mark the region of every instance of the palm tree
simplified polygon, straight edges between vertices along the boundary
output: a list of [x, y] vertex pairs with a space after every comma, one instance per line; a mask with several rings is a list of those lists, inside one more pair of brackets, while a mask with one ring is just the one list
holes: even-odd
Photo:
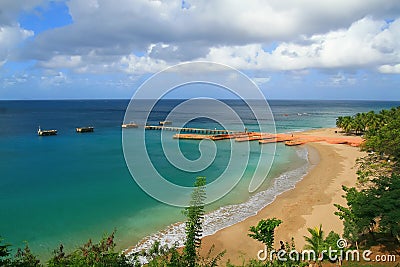
[[357, 113], [353, 118], [353, 127], [352, 127], [355, 132], [355, 134], [359, 134], [364, 132], [366, 127], [366, 118], [365, 113]]
[[374, 111], [368, 111], [370, 112], [366, 113], [366, 130], [369, 131], [376, 131], [379, 127], [379, 118], [377, 114], [376, 115]]
[[336, 127], [341, 128], [343, 128], [343, 118], [345, 117], [339, 116], [336, 120]]
[[[322, 252], [325, 248], [324, 235], [324, 233], [322, 229], [322, 225], [321, 223], [319, 227], [317, 227], [317, 226], [313, 228], [308, 228], [308, 231], [311, 235], [311, 237], [304, 236], [306, 243], [305, 247], [303, 248], [314, 251], [317, 258], [320, 259], [321, 257]], [[318, 260], [318, 265], [322, 267], [321, 261], [322, 260]]]
[[349, 116], [345, 116], [344, 118], [343, 116], [343, 122], [342, 129], [347, 133], [351, 133], [351, 132], [353, 129], [353, 118]]

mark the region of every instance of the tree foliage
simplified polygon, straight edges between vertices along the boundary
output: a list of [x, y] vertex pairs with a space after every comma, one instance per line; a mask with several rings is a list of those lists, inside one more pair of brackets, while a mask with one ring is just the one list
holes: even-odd
[[10, 245], [8, 244], [2, 244], [3, 239], [2, 239], [0, 235], [0, 266], [7, 266], [8, 263], [9, 265], [10, 259], [9, 260], [10, 253], [10, 248], [9, 250]]
[[372, 182], [374, 186], [366, 190], [366, 194], [369, 196], [368, 200], [373, 202], [369, 202], [369, 205], [375, 208], [374, 213], [376, 220], [380, 219], [379, 220], [379, 230], [385, 233], [389, 233], [390, 235], [394, 237], [400, 242], [400, 175], [394, 174], [390, 177], [386, 177], [384, 176], [377, 179], [373, 179]]
[[279, 226], [282, 222], [280, 219], [272, 218], [265, 220], [263, 219], [258, 222], [257, 226], [251, 226], [249, 230], [250, 232], [252, 232], [247, 235], [265, 244], [268, 249], [268, 250], [272, 250], [274, 242], [274, 234], [275, 228]]
[[344, 237], [357, 246], [357, 241], [368, 232], [374, 240], [376, 232], [388, 235], [400, 242], [400, 203], [398, 200], [400, 197], [400, 128], [400, 107], [387, 110], [383, 110], [376, 114], [374, 112], [362, 113], [349, 118], [340, 116], [337, 120], [337, 126], [342, 128], [347, 132], [354, 130], [354, 123], [360, 123], [365, 126], [363, 130], [365, 141], [361, 149], [369, 152], [367, 156], [357, 161], [358, 167], [358, 176], [361, 188], [352, 188], [342, 187], [345, 193], [344, 197], [347, 201], [347, 207], [335, 204], [338, 210], [335, 214], [339, 216], [343, 221], [344, 225]]
[[114, 239], [115, 231], [108, 236], [103, 237], [98, 243], [93, 243], [91, 239], [81, 247], [69, 254], [65, 253], [63, 245], [61, 243], [60, 247], [53, 252], [53, 257], [47, 262], [48, 266], [90, 266], [96, 267], [105, 266], [130, 266], [127, 262], [127, 260], [123, 254], [114, 251], [115, 245]]
[[391, 160], [398, 161], [400, 156], [400, 107], [383, 113], [387, 117], [383, 120], [383, 124], [380, 127], [373, 131], [368, 131], [366, 135], [366, 141], [363, 147], [367, 150], [371, 150], [375, 152], [379, 155]]
[[201, 246], [202, 226], [204, 218], [204, 203], [206, 196], [205, 188], [206, 182], [205, 177], [197, 177], [195, 184], [195, 188], [193, 192], [191, 197], [190, 206], [185, 209], [183, 213], [187, 217], [186, 226], [186, 238], [185, 247], [183, 252], [183, 256], [187, 263], [190, 267], [194, 266], [198, 258], [197, 249]]
[[[70, 253], [69, 254], [65, 253], [63, 245], [59, 245], [61, 246], [53, 252], [53, 257], [47, 261], [47, 266], [75, 266], [79, 267], [80, 266], [84, 267], [89, 266], [97, 267], [104, 266], [123, 267], [132, 265], [127, 263], [127, 260], [124, 255], [118, 252], [114, 252], [115, 245], [114, 240], [115, 231], [110, 235], [103, 238], [100, 242], [95, 244], [90, 240], [81, 247]], [[16, 254], [12, 256], [9, 249], [10, 245], [5, 245], [1, 244], [2, 239], [0, 239], [0, 266], [11, 267], [34, 267], [43, 266], [38, 258], [31, 251], [27, 243], [24, 248], [25, 249], [18, 248]]]
[[18, 248], [16, 253], [15, 255], [11, 255], [11, 253], [10, 249], [11, 245], [7, 244], [1, 244], [3, 239], [0, 236], [0, 266], [9, 267], [34, 267], [41, 266], [40, 261], [31, 251], [27, 243], [26, 244], [24, 248], [25, 249]]
[[378, 114], [372, 111], [364, 113], [358, 113], [353, 116], [342, 116], [337, 118], [336, 122], [336, 126], [342, 129], [347, 133], [352, 134], [364, 134], [366, 140], [363, 146], [364, 150], [370, 151], [374, 151], [376, 154], [385, 158], [390, 157], [395, 160], [399, 159], [400, 155], [400, 107], [399, 107], [388, 110], [381, 110]]
[[343, 187], [348, 208], [335, 204], [338, 210], [335, 214], [339, 216], [344, 222], [344, 237], [356, 244], [361, 235], [369, 232], [372, 236], [377, 231], [388, 234], [400, 241], [400, 175], [393, 174], [391, 177], [384, 176], [372, 179], [369, 187], [359, 190], [352, 188]]
[[322, 229], [322, 225], [319, 225], [319, 227], [309, 228], [307, 228], [307, 229], [311, 236], [304, 236], [304, 238], [306, 242], [305, 249], [313, 250], [318, 257], [320, 257], [321, 253], [325, 248], [324, 232]]
[[316, 257], [318, 260], [318, 264], [321, 266], [323, 260], [329, 260], [329, 254], [325, 253], [323, 255], [323, 251], [336, 250], [342, 249], [337, 246], [337, 242], [340, 238], [339, 234], [338, 234], [333, 231], [329, 232], [329, 233], [325, 238], [325, 233], [322, 229], [322, 224], [313, 228], [309, 228], [307, 229], [310, 235], [311, 236], [304, 236], [306, 243], [303, 249], [311, 250], [315, 252]]
[[344, 237], [346, 238], [357, 246], [357, 241], [363, 234], [370, 233], [372, 236], [377, 231], [388, 234], [400, 242], [400, 175], [394, 174], [390, 177], [384, 176], [372, 179], [369, 187], [359, 190], [353, 187], [349, 188], [343, 186], [343, 190], [346, 192], [345, 197], [347, 201], [347, 207], [335, 204], [338, 210], [335, 214], [339, 216], [344, 222]]
[[395, 117], [399, 115], [400, 107], [396, 107], [398, 108], [393, 108], [389, 110], [383, 110], [378, 113], [371, 111], [363, 113], [358, 113], [353, 116], [341, 116], [337, 118], [336, 122], [336, 126], [341, 129], [345, 132], [349, 134], [360, 134], [369, 133], [373, 135], [377, 135], [375, 134], [390, 121]]
[[40, 261], [31, 251], [27, 243], [26, 244], [24, 249], [22, 249], [18, 248], [17, 252], [15, 255], [11, 265], [15, 267], [34, 267], [41, 266]]

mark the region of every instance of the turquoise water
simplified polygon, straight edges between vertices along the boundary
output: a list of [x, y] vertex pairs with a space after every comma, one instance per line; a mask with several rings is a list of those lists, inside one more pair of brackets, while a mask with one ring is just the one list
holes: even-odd
[[[141, 190], [131, 177], [124, 160], [121, 142], [121, 125], [128, 100], [94, 100], [92, 101], [0, 101], [0, 199], [2, 204], [0, 208], [0, 235], [16, 246], [23, 246], [23, 241], [28, 241], [34, 253], [47, 257], [62, 241], [67, 248], [79, 245], [91, 238], [97, 239], [105, 233], [117, 229], [117, 242], [121, 248], [134, 244], [144, 237], [182, 219], [181, 209], [165, 205], [151, 198]], [[286, 132], [334, 126], [336, 117], [371, 110], [378, 110], [400, 105], [399, 102], [338, 101], [270, 101], [278, 132]], [[275, 178], [287, 173], [297, 177], [301, 172], [289, 173], [302, 167], [306, 162], [298, 148], [292, 148], [278, 145], [275, 160], [268, 178], [258, 192], [273, 188]], [[221, 200], [206, 208], [211, 211], [223, 206], [248, 201], [251, 196], [247, 191], [249, 180], [257, 162], [251, 158], [243, 178], [234, 190]], [[149, 148], [154, 151], [153, 160], [158, 163], [158, 168], [176, 182], [191, 186], [196, 175], [186, 177], [184, 173], [169, 166], [160, 154], [160, 148], [155, 141]], [[227, 162], [226, 154], [230, 152], [222, 140], [218, 145], [220, 154], [212, 166], [201, 173], [211, 180], [220, 174]], [[180, 101], [169, 100], [161, 103], [158, 111], [151, 115], [151, 122], [155, 123], [164, 119], [169, 110]], [[240, 101], [226, 101], [234, 108], [240, 111], [249, 130], [256, 130], [257, 126]], [[199, 156], [198, 141], [186, 141], [181, 143], [181, 148], [186, 157], [194, 159]], [[60, 135], [42, 138], [36, 135], [36, 130], [39, 125], [46, 129], [57, 128]], [[88, 134], [75, 134], [74, 127], [95, 125], [95, 132]], [[203, 128], [214, 128], [214, 122], [201, 120], [194, 123]], [[259, 144], [255, 142], [250, 144], [252, 154], [256, 160], [259, 148]], [[148, 135], [149, 140], [157, 140], [158, 131]]]

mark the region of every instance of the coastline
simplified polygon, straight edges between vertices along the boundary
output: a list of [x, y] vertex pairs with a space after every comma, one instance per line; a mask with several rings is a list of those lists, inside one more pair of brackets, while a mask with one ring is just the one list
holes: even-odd
[[[283, 222], [277, 229], [275, 239], [276, 243], [275, 247], [279, 247], [279, 240], [290, 242], [291, 237], [294, 237], [297, 249], [302, 249], [304, 245], [304, 235], [308, 235], [307, 228], [316, 226], [321, 223], [327, 235], [331, 230], [341, 234], [343, 229], [342, 223], [334, 213], [337, 209], [333, 206], [334, 202], [345, 206], [341, 185], [352, 186], [356, 183], [355, 159], [363, 155], [359, 148], [341, 144], [330, 144], [323, 142], [304, 144], [308, 159], [308, 163], [303, 170], [297, 173], [297, 179], [291, 181], [276, 193], [277, 187], [282, 185], [282, 180], [276, 179], [274, 191], [275, 195], [271, 198], [267, 191], [262, 191], [251, 197], [249, 201], [236, 205], [223, 207], [206, 215], [204, 234], [201, 254], [206, 255], [211, 246], [215, 246], [215, 254], [226, 249], [226, 253], [221, 262], [230, 261], [235, 264], [241, 264], [244, 259], [256, 258], [259, 250], [263, 249], [263, 245], [247, 236], [249, 227], [257, 224], [259, 220], [274, 217], [280, 218]], [[161, 245], [176, 244], [182, 247], [185, 230], [185, 223], [179, 222], [145, 238], [139, 243], [126, 249], [124, 253], [128, 255], [136, 251], [151, 247], [152, 242], [159, 240]], [[340, 137], [341, 133], [335, 133], [336, 128], [323, 128], [301, 132], [302, 135], [333, 137]], [[210, 231], [209, 224], [215, 223], [216, 218], [219, 223], [219, 228]], [[234, 218], [223, 216], [229, 214], [236, 214], [240, 217]], [[261, 207], [254, 211], [254, 203], [252, 198], [255, 198], [256, 204]]]
[[[345, 206], [345, 201], [342, 197], [343, 193], [341, 185], [354, 186], [357, 180], [355, 167], [355, 159], [364, 155], [359, 148], [341, 144], [331, 144], [316, 142], [307, 145], [310, 164], [314, 166], [293, 188], [277, 196], [275, 200], [260, 211], [256, 215], [236, 224], [220, 230], [212, 235], [202, 238], [202, 252], [204, 256], [214, 244], [216, 253], [227, 250], [221, 262], [229, 261], [234, 264], [240, 264], [246, 259], [257, 257], [257, 252], [264, 248], [262, 244], [247, 236], [249, 227], [257, 224], [259, 220], [275, 217], [280, 219], [284, 222], [276, 229], [275, 238], [275, 247], [279, 247], [279, 241], [289, 242], [293, 236], [297, 248], [302, 249], [305, 243], [303, 236], [308, 234], [307, 228], [312, 228], [320, 224], [327, 235], [332, 230], [342, 235], [343, 229], [342, 223], [334, 213], [337, 209], [333, 206], [334, 202]], [[303, 134], [340, 136], [340, 133], [334, 133], [334, 127], [305, 131]]]
[[[222, 206], [205, 214], [203, 226], [203, 237], [212, 235], [223, 229], [241, 222], [250, 217], [254, 216], [261, 210], [274, 201], [278, 195], [294, 188], [299, 181], [307, 174], [311, 167], [308, 158], [308, 149], [303, 147], [296, 150], [298, 157], [304, 159], [306, 163], [295, 169], [283, 172], [273, 180], [272, 186], [251, 196], [247, 201], [241, 203]], [[131, 246], [124, 250], [124, 253], [129, 256], [133, 253], [151, 248], [155, 241], [159, 242], [161, 246], [165, 246], [172, 247], [172, 246], [183, 247], [186, 235], [185, 228], [185, 222], [177, 222], [140, 240], [135, 246]], [[147, 262], [144, 258], [142, 264]]]

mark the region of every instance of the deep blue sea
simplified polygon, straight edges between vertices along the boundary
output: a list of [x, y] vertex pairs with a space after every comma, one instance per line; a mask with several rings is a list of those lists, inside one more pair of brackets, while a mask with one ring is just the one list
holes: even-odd
[[[117, 229], [117, 242], [120, 249], [135, 244], [144, 237], [162, 229], [171, 224], [183, 219], [180, 208], [168, 206], [155, 200], [142, 191], [132, 178], [125, 162], [122, 147], [122, 131], [121, 126], [129, 100], [61, 100], [59, 101], [0, 101], [0, 235], [15, 246], [24, 246], [23, 242], [27, 241], [35, 254], [46, 257], [62, 242], [66, 248], [76, 247], [91, 238], [97, 240], [104, 234]], [[335, 126], [335, 119], [340, 116], [399, 106], [400, 102], [364, 101], [297, 101], [273, 100], [269, 102], [278, 132], [288, 132]], [[278, 143], [273, 165], [267, 179], [258, 191], [253, 194], [248, 194], [246, 182], [242, 182], [227, 196], [207, 207], [210, 212], [226, 205], [238, 205], [247, 201], [256, 194], [268, 191], [269, 197], [280, 192], [278, 187], [285, 190], [285, 185], [274, 182], [277, 177], [285, 177], [293, 182], [305, 173], [307, 161], [302, 148], [287, 147]], [[215, 175], [219, 175], [227, 163], [226, 159], [230, 152], [222, 141], [217, 146], [220, 154], [209, 168], [188, 178], [180, 170], [168, 165], [157, 142], [149, 142], [148, 149], [154, 152], [152, 159], [160, 164], [160, 169], [175, 182], [189, 185], [193, 183], [195, 176], [203, 175], [212, 180]], [[147, 122], [153, 125], [165, 119], [171, 109], [183, 100], [161, 100]], [[245, 105], [240, 100], [225, 100], [224, 102], [240, 114], [248, 130], [257, 130], [257, 126]], [[188, 157], [197, 158], [199, 153], [197, 140], [181, 141], [182, 153]], [[199, 119], [191, 122], [193, 126], [204, 128], [218, 128], [219, 124], [206, 119]], [[58, 129], [58, 136], [40, 137], [35, 133], [39, 125], [44, 129]], [[74, 127], [95, 126], [95, 133], [77, 134]], [[243, 179], [250, 176], [255, 167], [251, 159]], [[251, 145], [253, 157], [258, 155], [259, 144], [255, 141]], [[230, 223], [241, 220], [238, 216], [248, 216], [236, 211]], [[150, 140], [159, 138], [160, 133], [155, 131], [147, 135]], [[220, 226], [214, 224], [215, 230]]]

